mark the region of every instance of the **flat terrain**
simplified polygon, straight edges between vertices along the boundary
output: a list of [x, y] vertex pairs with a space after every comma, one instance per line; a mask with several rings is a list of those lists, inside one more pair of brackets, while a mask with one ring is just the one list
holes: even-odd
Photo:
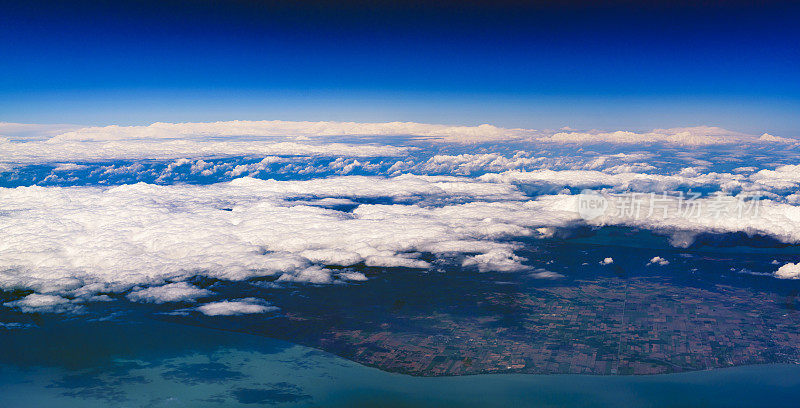
[[763, 363], [796, 362], [800, 356], [800, 312], [786, 309], [785, 299], [769, 293], [759, 293], [722, 285], [707, 289], [679, 287], [645, 278], [584, 281], [573, 287], [552, 287], [521, 293], [485, 293], [480, 303], [482, 309], [496, 312], [472, 318], [444, 313], [397, 316], [376, 328], [327, 330], [315, 345], [361, 363], [390, 371], [429, 376], [507, 372], [524, 373], [655, 374]]
[[735, 265], [763, 264], [765, 257], [757, 254], [673, 254], [670, 266], [645, 266], [637, 260], [640, 255], [615, 255], [620, 261], [609, 267], [580, 263], [580, 258], [601, 258], [610, 248], [557, 246], [536, 248], [526, 257], [559, 257], [563, 265], [554, 279], [541, 279], [541, 272], [482, 273], [455, 268], [429, 273], [413, 271], [379, 271], [363, 283], [338, 288], [314, 287], [267, 294], [282, 311], [279, 317], [253, 325], [245, 322], [246, 330], [326, 350], [354, 361], [388, 371], [421, 376], [461, 375], [491, 373], [660, 374], [764, 363], [795, 363], [800, 361], [800, 322], [797, 282], [781, 280], [736, 269]]

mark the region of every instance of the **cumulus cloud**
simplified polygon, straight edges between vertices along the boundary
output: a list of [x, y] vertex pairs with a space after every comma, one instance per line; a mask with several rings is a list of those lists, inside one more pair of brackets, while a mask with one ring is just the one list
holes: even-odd
[[[524, 197], [512, 186], [499, 186], [454, 178], [410, 177], [389, 178], [349, 177], [300, 181], [284, 181], [244, 179], [208, 186], [135, 184], [109, 188], [89, 187], [56, 188], [26, 187], [0, 190], [3, 241], [0, 245], [0, 287], [30, 287], [41, 293], [67, 293], [84, 296], [103, 291], [123, 291], [138, 285], [150, 286], [153, 282], [180, 281], [195, 275], [237, 280], [260, 276], [278, 276], [281, 281], [331, 282], [337, 278], [322, 265], [348, 266], [362, 262], [367, 266], [428, 268], [429, 264], [417, 256], [421, 252], [447, 253], [468, 250], [488, 255], [473, 260], [482, 270], [518, 268], [519, 260], [503, 245], [492, 241], [499, 237], [529, 234], [527, 227], [514, 223], [516, 200]], [[427, 208], [414, 204], [362, 205], [348, 212], [294, 202], [292, 198], [312, 195], [319, 197], [390, 197], [420, 200], [432, 197], [455, 200], [455, 204]], [[130, 295], [137, 301], [164, 300], [176, 292], [198, 294], [185, 286], [178, 285], [137, 290]], [[465, 196], [472, 200], [512, 200], [504, 202], [481, 201], [458, 204]]]
[[145, 303], [158, 303], [194, 301], [197, 298], [212, 295], [213, 292], [193, 286], [185, 282], [178, 282], [165, 285], [135, 290], [128, 294], [127, 297], [130, 301]]
[[763, 133], [759, 138], [759, 141], [767, 142], [771, 142], [787, 144], [797, 144], [799, 141], [796, 139], [781, 137], [775, 136], [767, 133]]
[[654, 256], [656, 257], [651, 258], [647, 264], [648, 265], [652, 265], [665, 266], [669, 264], [669, 261], [659, 256]]
[[265, 313], [278, 310], [279, 308], [269, 305], [268, 303], [256, 298], [244, 298], [245, 299], [219, 301], [205, 304], [197, 307], [198, 311], [208, 316], [227, 316], [249, 314], [256, 314]]
[[4, 303], [3, 306], [16, 308], [25, 313], [78, 313], [84, 308], [80, 305], [76, 305], [74, 300], [67, 299], [60, 296], [55, 295], [39, 294], [33, 293], [21, 299], [14, 301]]
[[782, 279], [800, 279], [800, 263], [787, 263], [779, 268], [775, 273], [775, 277]]
[[471, 256], [467, 257], [463, 262], [463, 266], [477, 266], [480, 272], [493, 271], [503, 271], [507, 272], [523, 270], [528, 268], [521, 262], [528, 260], [514, 254], [512, 250], [508, 248], [497, 248], [489, 251], [483, 254]]
[[608, 265], [613, 263], [614, 262], [613, 258], [609, 257], [607, 257], [605, 258], [599, 262], [602, 265]]
[[749, 178], [764, 188], [773, 189], [796, 189], [800, 184], [800, 165], [784, 165], [778, 167], [774, 170], [766, 169], [761, 170], [751, 175]]
[[338, 276], [342, 279], [348, 281], [365, 281], [369, 279], [363, 274], [363, 273], [351, 271], [347, 271], [343, 272], [341, 272]]

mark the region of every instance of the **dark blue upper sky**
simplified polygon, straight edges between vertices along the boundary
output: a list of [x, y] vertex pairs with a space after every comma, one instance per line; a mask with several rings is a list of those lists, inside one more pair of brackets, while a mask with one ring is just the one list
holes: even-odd
[[590, 2], [441, 2], [434, 6], [421, 2], [357, 1], [353, 2], [163, 1], [31, 1], [0, 5], [0, 122], [145, 123], [155, 121], [246, 119], [371, 120], [408, 120], [467, 124], [488, 122], [509, 126], [552, 127], [562, 126], [642, 128], [707, 124], [787, 135], [800, 135], [800, 23], [800, 8], [784, 2], [703, 2], [619, 2], [595, 5]]

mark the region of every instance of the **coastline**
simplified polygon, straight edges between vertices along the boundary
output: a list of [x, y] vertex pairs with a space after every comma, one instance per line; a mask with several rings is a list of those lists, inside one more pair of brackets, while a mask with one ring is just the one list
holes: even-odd
[[361, 407], [374, 406], [391, 400], [398, 407], [554, 407], [653, 406], [658, 407], [703, 406], [722, 408], [753, 405], [781, 407], [800, 397], [800, 364], [764, 364], [655, 375], [530, 374], [500, 373], [450, 376], [415, 376], [368, 367], [320, 350], [259, 336], [236, 332], [221, 333], [201, 328], [188, 334], [205, 333], [213, 337], [220, 334], [231, 341], [227, 346], [207, 348], [196, 345], [156, 353], [146, 351], [79, 368], [59, 368], [43, 366], [13, 367], [6, 364], [0, 365], [0, 405], [16, 407], [57, 406], [65, 407], [138, 406], [247, 407], [256, 403], [272, 406], [298, 407], [302, 406]]

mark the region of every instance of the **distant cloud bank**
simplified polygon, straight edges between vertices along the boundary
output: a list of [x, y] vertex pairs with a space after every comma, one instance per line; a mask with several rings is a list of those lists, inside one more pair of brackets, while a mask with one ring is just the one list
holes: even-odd
[[[402, 122], [375, 123], [337, 122], [244, 121], [206, 123], [156, 123], [146, 126], [133, 126], [77, 127], [64, 125], [32, 125], [0, 123], [0, 164], [16, 164], [135, 159], [156, 159], [275, 155], [282, 156], [300, 156], [309, 155], [343, 157], [404, 156], [410, 147], [391, 145], [392, 138], [403, 137], [416, 141], [462, 144], [501, 142], [520, 142], [544, 144], [648, 144], [659, 143], [678, 146], [698, 146], [744, 144], [798, 144], [798, 140], [767, 135], [749, 135], [720, 128], [707, 126], [665, 129], [658, 129], [648, 132], [614, 131], [557, 131], [502, 128], [486, 124], [478, 126], [456, 126]], [[360, 138], [374, 143], [334, 143], [347, 138]]]

